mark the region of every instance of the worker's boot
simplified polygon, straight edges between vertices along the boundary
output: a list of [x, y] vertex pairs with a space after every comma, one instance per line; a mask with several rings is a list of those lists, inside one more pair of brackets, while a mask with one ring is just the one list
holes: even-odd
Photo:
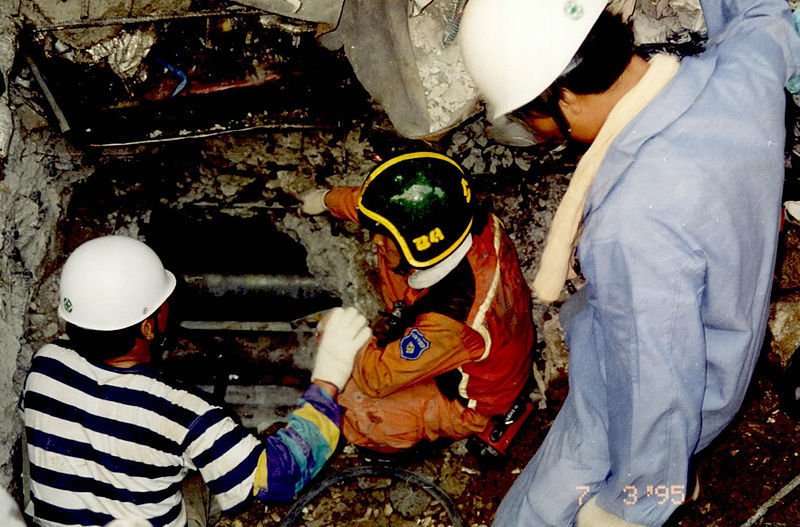
[[355, 450], [359, 459], [365, 463], [372, 464], [392, 465], [405, 463], [405, 458], [404, 451], [388, 452], [384, 452], [356, 445], [355, 446]]
[[504, 460], [509, 446], [534, 408], [527, 392], [525, 390], [504, 415], [495, 416], [483, 431], [468, 438], [467, 449], [484, 465], [488, 467], [496, 466], [496, 462]]
[[453, 439], [449, 438], [441, 437], [433, 441], [423, 440], [409, 448], [388, 452], [377, 451], [363, 446], [355, 446], [356, 452], [359, 458], [366, 463], [383, 464], [408, 464], [420, 461], [441, 455], [443, 450], [453, 443]]

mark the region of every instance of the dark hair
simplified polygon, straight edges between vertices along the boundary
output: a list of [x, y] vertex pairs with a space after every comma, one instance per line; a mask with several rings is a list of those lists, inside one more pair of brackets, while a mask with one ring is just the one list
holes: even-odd
[[123, 329], [108, 331], [85, 329], [70, 323], [66, 323], [66, 332], [69, 337], [69, 346], [90, 361], [100, 362], [124, 355], [130, 351], [135, 344], [136, 338], [141, 336], [140, 328], [141, 322]]
[[622, 18], [604, 11], [600, 16], [579, 48], [573, 60], [579, 62], [577, 66], [555, 82], [561, 86], [579, 94], [599, 93], [607, 90], [620, 76], [632, 58], [634, 53], [633, 33], [630, 25], [622, 21]]
[[634, 55], [634, 40], [632, 28], [619, 16], [603, 11], [569, 64], [578, 64], [559, 77], [541, 94], [515, 112], [524, 114], [534, 112], [553, 117], [560, 126], [559, 119], [564, 119], [558, 107], [562, 87], [578, 94], [602, 93], [607, 90], [621, 75]]

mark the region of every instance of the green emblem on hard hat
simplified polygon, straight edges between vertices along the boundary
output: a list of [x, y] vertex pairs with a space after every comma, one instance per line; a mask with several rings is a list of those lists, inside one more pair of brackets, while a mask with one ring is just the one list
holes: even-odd
[[472, 223], [471, 192], [466, 174], [456, 162], [446, 156], [433, 152], [418, 152], [401, 155], [385, 162], [374, 170], [363, 184], [359, 201], [359, 213], [382, 229], [393, 238], [409, 265], [418, 268], [430, 267], [450, 255], [461, 243], [469, 233]]
[[66, 312], [71, 313], [73, 308], [71, 301], [67, 298], [65, 297], [63, 300], [63, 304], [66, 311]]
[[565, 14], [570, 18], [574, 20], [577, 20], [583, 17], [584, 13], [584, 9], [582, 5], [578, 2], [574, 0], [570, 0], [566, 2], [564, 9]]

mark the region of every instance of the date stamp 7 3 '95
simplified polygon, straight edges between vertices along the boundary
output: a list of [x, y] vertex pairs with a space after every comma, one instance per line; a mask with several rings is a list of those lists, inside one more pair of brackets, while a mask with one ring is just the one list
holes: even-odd
[[[623, 495], [622, 500], [625, 505], [633, 506], [641, 499], [653, 497], [657, 498], [656, 504], [660, 506], [669, 504], [678, 505], [682, 504], [685, 500], [686, 494], [686, 485], [648, 485], [642, 488], [630, 485], [623, 488]], [[583, 505], [587, 496], [590, 491], [590, 486], [575, 486], [579, 493], [578, 504]]]

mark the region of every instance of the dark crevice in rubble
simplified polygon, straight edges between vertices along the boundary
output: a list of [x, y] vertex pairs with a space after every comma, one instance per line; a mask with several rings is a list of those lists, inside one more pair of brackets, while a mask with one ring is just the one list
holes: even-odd
[[174, 272], [180, 279], [173, 302], [175, 306], [174, 315], [180, 320], [207, 321], [293, 321], [311, 313], [321, 311], [341, 304], [335, 295], [320, 288], [308, 272], [305, 249], [287, 235], [276, 230], [268, 216], [263, 215], [247, 218], [219, 216], [211, 220], [188, 219], [186, 211], [155, 211], [143, 233], [148, 242], [161, 257], [166, 267]]
[[178, 285], [170, 301], [171, 335], [163, 352], [163, 367], [190, 384], [214, 386], [214, 392], [221, 396], [229, 384], [299, 386], [309, 382], [308, 344], [319, 318], [305, 318], [343, 303], [336, 294], [321, 287], [308, 271], [306, 249], [295, 239], [275, 227], [275, 222], [287, 212], [287, 207], [296, 206], [296, 199], [283, 192], [265, 189], [265, 184], [277, 171], [298, 169], [281, 161], [244, 174], [235, 188], [225, 193], [219, 180], [233, 168], [195, 142], [186, 142], [160, 146], [138, 156], [105, 158], [92, 176], [75, 186], [66, 219], [60, 226], [66, 255], [85, 240], [101, 235], [127, 232], [144, 240], [159, 254], [166, 267], [178, 277]]
[[310, 369], [299, 367], [288, 353], [280, 358], [268, 357], [266, 352], [275, 348], [288, 349], [300, 347], [305, 344], [293, 333], [254, 334], [247, 332], [230, 332], [186, 331], [173, 324], [171, 338], [164, 352], [161, 365], [164, 370], [183, 382], [201, 386], [215, 386], [218, 396], [224, 387], [231, 385], [253, 386], [258, 385], [274, 385], [305, 389], [310, 381]]

